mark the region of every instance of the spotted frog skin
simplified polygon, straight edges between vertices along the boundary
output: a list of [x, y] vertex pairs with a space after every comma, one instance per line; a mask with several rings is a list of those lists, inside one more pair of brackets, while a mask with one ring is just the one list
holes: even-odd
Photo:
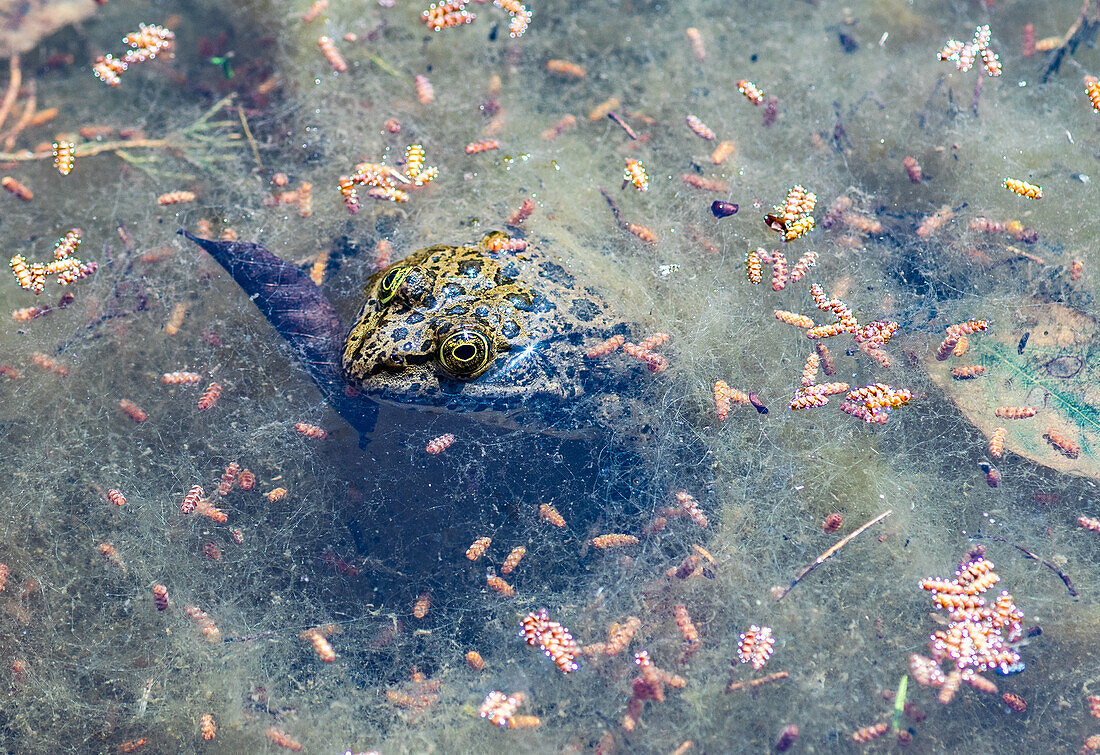
[[604, 300], [594, 291], [578, 286], [573, 276], [550, 256], [531, 247], [521, 252], [501, 251], [510, 236], [493, 231], [474, 246], [434, 246], [419, 250], [370, 278], [365, 288], [365, 301], [346, 340], [342, 363], [345, 380], [365, 393], [384, 400], [461, 410], [506, 409], [528, 402], [569, 400], [583, 394], [586, 373], [583, 344], [610, 331], [613, 323]]

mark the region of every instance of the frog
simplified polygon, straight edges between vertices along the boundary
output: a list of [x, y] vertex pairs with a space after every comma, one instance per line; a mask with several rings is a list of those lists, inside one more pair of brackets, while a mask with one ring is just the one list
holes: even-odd
[[494, 230], [472, 244], [430, 246], [411, 253], [371, 276], [366, 283], [359, 312], [347, 328], [326, 294], [305, 272], [254, 242], [205, 240], [181, 229], [181, 233], [199, 245], [227, 270], [297, 355], [329, 403], [364, 437], [372, 431], [379, 404], [393, 404], [433, 411], [469, 412], [511, 426], [536, 421], [549, 426], [568, 414], [563, 407], [600, 388], [615, 384], [608, 367], [585, 359], [585, 346], [627, 330], [599, 290], [585, 285], [550, 253], [530, 244], [512, 244], [510, 234]]

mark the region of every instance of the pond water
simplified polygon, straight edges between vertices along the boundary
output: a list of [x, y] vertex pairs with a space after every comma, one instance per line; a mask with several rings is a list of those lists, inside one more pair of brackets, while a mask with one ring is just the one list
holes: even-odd
[[[1100, 154], [1100, 123], [1082, 79], [1100, 72], [1100, 55], [1087, 37], [1052, 65], [1081, 3], [957, 2], [536, 2], [518, 39], [517, 5], [469, 2], [474, 21], [433, 32], [408, 0], [331, 1], [307, 21], [308, 3], [259, 3], [109, 3], [24, 52], [0, 79], [11, 96], [0, 170], [33, 190], [33, 200], [0, 195], [0, 236], [8, 253], [42, 264], [68, 229], [81, 229], [80, 259], [98, 268], [84, 279], [34, 295], [11, 276], [0, 288], [0, 436], [3, 440], [0, 749], [12, 752], [276, 752], [299, 745], [305, 752], [758, 752], [775, 748], [786, 726], [799, 729], [791, 750], [1072, 751], [1100, 732], [1097, 584], [1100, 535], [1078, 521], [1100, 518], [1096, 298], [1099, 224], [1091, 180]], [[660, 372], [618, 350], [595, 360], [584, 355], [603, 338], [586, 336], [571, 359], [609, 378], [535, 423], [387, 405], [364, 437], [328, 405], [292, 352], [229, 274], [176, 231], [256, 242], [316, 277], [349, 326], [370, 276], [423, 246], [474, 244], [528, 201], [534, 212], [509, 230], [569, 273], [592, 301], [607, 302], [631, 342], [666, 332]], [[397, 203], [359, 193], [361, 210], [350, 214], [337, 184], [363, 161], [403, 168], [408, 144], [421, 144], [438, 177]], [[128, 67], [114, 88], [92, 75], [99, 55], [122, 56], [140, 23], [171, 29], [172, 48]], [[763, 221], [796, 185], [816, 195], [814, 230], [787, 243]], [[847, 317], [894, 332], [882, 349], [862, 347], [850, 330], [816, 341], [774, 316], [781, 309], [827, 325]], [[835, 365], [813, 380], [849, 384], [821, 407], [789, 409], [817, 342]], [[578, 644], [577, 670], [566, 674], [519, 634], [528, 614], [536, 646], [564, 625]], [[947, 704], [952, 658], [939, 676], [921, 661], [934, 631], [946, 633], [968, 680]], [[1001, 579], [939, 587], [940, 611], [922, 579], [952, 579], [978, 548]], [[495, 726], [478, 712], [491, 691], [523, 696], [510, 725]], [[936, 360], [947, 326], [975, 320], [966, 353]], [[739, 647], [768, 627], [775, 644], [763, 667], [739, 661]], [[817, 258], [802, 278], [771, 286], [777, 250], [791, 268], [809, 251]], [[255, 474], [255, 487], [217, 490], [232, 463]], [[734, 398], [724, 421], [714, 399], [718, 380], [764, 407]], [[61, 176], [49, 145], [73, 141], [76, 165]], [[628, 158], [645, 166], [647, 191], [623, 181]], [[1006, 177], [1042, 187], [1041, 200], [1006, 191]], [[840, 410], [848, 390], [884, 383], [849, 402], [876, 423]], [[762, 283], [747, 280], [746, 253], [762, 250]], [[192, 514], [180, 506], [195, 484], [211, 499]], [[938, 59], [949, 38], [977, 63]], [[347, 66], [336, 71], [317, 41], [327, 36]], [[424, 448], [445, 432], [456, 441], [439, 455]], [[1006, 589], [1024, 618], [994, 607]], [[166, 192], [194, 192], [190, 202], [158, 204]], [[738, 213], [717, 219], [713, 201], [737, 203]], [[213, 382], [222, 392], [206, 411], [197, 406]], [[1003, 454], [990, 453], [994, 428], [1005, 427]], [[165, 384], [170, 372], [195, 372], [194, 383]], [[763, 90], [760, 106], [741, 92], [744, 80]], [[693, 134], [689, 114], [714, 132], [714, 140]], [[513, 572], [501, 574], [510, 552], [527, 549]], [[477, 561], [466, 552], [481, 537], [492, 541]], [[295, 431], [298, 422], [324, 429], [323, 440]], [[601, 548], [607, 534], [629, 535], [624, 546]]]

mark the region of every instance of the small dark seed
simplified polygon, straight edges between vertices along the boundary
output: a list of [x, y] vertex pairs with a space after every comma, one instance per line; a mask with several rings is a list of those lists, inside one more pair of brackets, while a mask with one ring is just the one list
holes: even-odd
[[721, 201], [714, 201], [711, 206], [711, 210], [715, 217], [720, 219], [726, 217], [732, 216], [738, 212], [739, 208], [737, 204]]

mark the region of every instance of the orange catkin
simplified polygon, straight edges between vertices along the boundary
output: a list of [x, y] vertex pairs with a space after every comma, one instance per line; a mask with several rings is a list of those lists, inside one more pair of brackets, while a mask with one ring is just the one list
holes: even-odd
[[327, 431], [317, 426], [298, 421], [294, 426], [295, 431], [304, 437], [316, 440], [322, 440], [328, 437]]
[[616, 533], [612, 533], [594, 537], [591, 542], [594, 547], [601, 549], [605, 549], [628, 546], [636, 544], [640, 541], [637, 537], [630, 535]]
[[309, 182], [303, 182], [298, 191], [298, 212], [301, 217], [311, 217], [313, 212], [312, 199], [312, 184]]
[[575, 127], [577, 122], [576, 117], [568, 113], [560, 119], [553, 126], [542, 132], [541, 138], [548, 141], [555, 139], [567, 130]]
[[518, 546], [511, 551], [507, 557], [501, 568], [501, 574], [511, 574], [519, 564], [526, 553], [526, 547], [522, 546]]
[[675, 621], [687, 646], [685, 649], [684, 658], [688, 658], [699, 648], [700, 644], [698, 633], [692, 621], [685, 605], [681, 604], [676, 604], [673, 610]]
[[868, 742], [886, 733], [889, 728], [889, 724], [885, 722], [880, 723], [864, 727], [853, 733], [852, 738], [853, 741], [860, 744]]
[[161, 378], [161, 382], [166, 385], [193, 385], [201, 382], [202, 378], [200, 374], [192, 372], [177, 371], [177, 372], [164, 373]]
[[276, 728], [272, 727], [265, 730], [265, 735], [272, 743], [289, 750], [297, 752], [303, 749], [301, 743], [291, 737], [284, 732]]
[[110, 542], [104, 542], [99, 545], [98, 548], [102, 556], [112, 565], [116, 567], [122, 568], [123, 566], [121, 559], [115, 547]]
[[1003, 406], [995, 408], [995, 416], [1007, 419], [1026, 419], [1035, 416], [1038, 412], [1037, 408], [1026, 406]]
[[648, 227], [633, 223], [627, 222], [623, 228], [644, 242], [655, 245], [658, 241], [656, 234]]
[[487, 575], [487, 585], [493, 590], [506, 597], [512, 597], [514, 594], [514, 588], [504, 580], [498, 576], [490, 574], [491, 575]]
[[689, 113], [686, 117], [686, 123], [689, 129], [697, 136], [703, 139], [712, 141], [716, 139], [714, 131], [710, 128], [699, 118], [693, 114]]
[[698, 189], [719, 193], [729, 193], [729, 186], [726, 182], [708, 178], [692, 174], [682, 174], [681, 179], [683, 183]]
[[754, 83], [748, 80], [740, 80], [736, 82], [739, 92], [747, 98], [753, 104], [758, 106], [764, 103], [765, 97], [763, 91], [758, 88]]
[[580, 79], [586, 77], [586, 72], [584, 68], [579, 65], [566, 60], [556, 59], [552, 59], [547, 62], [546, 67], [549, 72], [568, 77]]
[[732, 389], [725, 381], [718, 380], [714, 385], [713, 390], [713, 395], [716, 407], [716, 415], [719, 421], [725, 421], [728, 417], [731, 404], [729, 395]]
[[212, 408], [219, 400], [223, 389], [218, 382], [212, 382], [203, 393], [198, 402], [197, 407], [199, 411], [206, 411]]
[[669, 341], [670, 335], [662, 332], [658, 332], [648, 336], [637, 345], [641, 350], [646, 351], [654, 349], [662, 346]]
[[[212, 505], [206, 498], [198, 502], [196, 508], [197, 513], [206, 516], [216, 522], [223, 523], [228, 522], [228, 514]], [[220, 550], [215, 547], [217, 553], [217, 557], [220, 558]]]
[[944, 339], [939, 346], [936, 353], [936, 360], [943, 361], [952, 355], [961, 337], [961, 336], [949, 333]]
[[165, 193], [159, 196], [157, 200], [158, 204], [163, 206], [184, 203], [193, 202], [196, 198], [196, 194], [191, 191], [182, 190]]
[[329, 0], [316, 0], [302, 16], [302, 22], [308, 24], [315, 20], [328, 8]]
[[697, 28], [689, 27], [686, 31], [686, 35], [688, 39], [695, 57], [701, 62], [705, 61], [706, 55], [705, 46], [700, 32]]
[[236, 462], [232, 462], [226, 467], [220, 480], [218, 491], [218, 495], [223, 497], [227, 496], [232, 489], [237, 479], [238, 473], [240, 469], [240, 465]]
[[989, 444], [989, 454], [995, 458], [1002, 457], [1004, 444], [1007, 434], [1006, 428], [1002, 427], [996, 427], [993, 431], [990, 437]]
[[185, 496], [181, 504], [181, 513], [189, 514], [195, 511], [199, 501], [205, 495], [204, 490], [200, 485], [194, 485]]
[[215, 739], [216, 733], [216, 725], [212, 715], [208, 713], [206, 713], [201, 716], [200, 723], [200, 732], [204, 740], [209, 741]]
[[556, 527], [563, 528], [566, 526], [566, 522], [559, 512], [551, 504], [541, 504], [539, 508], [539, 515], [542, 520], [546, 521]]
[[322, 36], [318, 38], [317, 43], [323, 55], [334, 70], [341, 73], [348, 71], [348, 66], [345, 60], [336, 47], [334, 42], [329, 36]]
[[973, 379], [978, 377], [985, 373], [987, 367], [980, 365], [966, 365], [952, 368], [952, 375], [955, 380], [962, 380]]
[[1004, 179], [1004, 187], [1009, 190], [1022, 196], [1032, 199], [1040, 199], [1044, 196], [1041, 187], [1034, 185], [1022, 180], [1010, 178]]
[[699, 527], [704, 528], [708, 527], [708, 519], [700, 508], [696, 499], [685, 491], [680, 491], [675, 494], [675, 499], [682, 509]]
[[165, 331], [167, 335], [173, 336], [178, 334], [187, 312], [187, 305], [183, 303], [177, 303], [174, 308], [165, 326]]
[[477, 538], [467, 550], [465, 554], [468, 559], [475, 562], [481, 558], [489, 547], [492, 541], [491, 537], [486, 537]]
[[535, 202], [528, 197], [522, 203], [520, 207], [516, 210], [504, 221], [506, 225], [513, 226], [517, 226], [523, 223], [526, 219], [530, 217], [535, 208]]
[[721, 141], [711, 155], [712, 162], [717, 165], [722, 163], [731, 156], [736, 153], [736, 144], [732, 141]]
[[903, 165], [909, 178], [912, 183], [921, 183], [923, 176], [922, 169], [917, 160], [913, 156], [908, 156], [903, 160]]
[[478, 671], [485, 670], [486, 664], [481, 655], [476, 651], [470, 651], [466, 653], [465, 658], [467, 665], [473, 670]]
[[0, 181], [0, 185], [5, 189], [20, 199], [28, 202], [33, 200], [34, 196], [32, 190], [22, 183], [14, 178], [9, 176], [4, 176]]
[[455, 440], [455, 435], [451, 433], [446, 433], [430, 440], [425, 449], [427, 453], [435, 455], [441, 453], [452, 445]]
[[1094, 109], [1100, 113], [1100, 82], [1095, 76], [1085, 76], [1084, 81], [1086, 93]]
[[481, 141], [470, 143], [465, 146], [464, 150], [466, 154], [476, 154], [488, 151], [496, 150], [500, 149], [500, 142], [494, 139], [487, 139]]
[[784, 310], [774, 310], [774, 317], [781, 322], [803, 329], [808, 329], [814, 327], [814, 322], [812, 318], [808, 316]]
[[69, 369], [55, 360], [40, 352], [33, 352], [30, 356], [30, 361], [35, 365], [41, 368], [55, 373], [60, 376], [67, 376], [69, 373]]
[[620, 102], [617, 98], [611, 97], [594, 107], [588, 114], [588, 119], [592, 122], [597, 122], [608, 116], [609, 113], [619, 108]]
[[1081, 446], [1070, 439], [1070, 438], [1053, 427], [1048, 427], [1044, 433], [1044, 437], [1059, 451], [1066, 456], [1073, 459], [1077, 458], [1081, 450]]
[[333, 663], [336, 658], [336, 654], [331, 644], [325, 637], [319, 629], [313, 629], [302, 632], [301, 637], [310, 641], [313, 645], [315, 651], [319, 658], [325, 663]]
[[426, 105], [431, 104], [434, 100], [434, 87], [426, 76], [422, 75], [417, 75], [414, 80], [414, 84], [418, 100], [421, 104]]
[[626, 341], [625, 335], [615, 335], [596, 345], [589, 349], [586, 353], [587, 358], [592, 359], [600, 358], [607, 355], [620, 348]]

